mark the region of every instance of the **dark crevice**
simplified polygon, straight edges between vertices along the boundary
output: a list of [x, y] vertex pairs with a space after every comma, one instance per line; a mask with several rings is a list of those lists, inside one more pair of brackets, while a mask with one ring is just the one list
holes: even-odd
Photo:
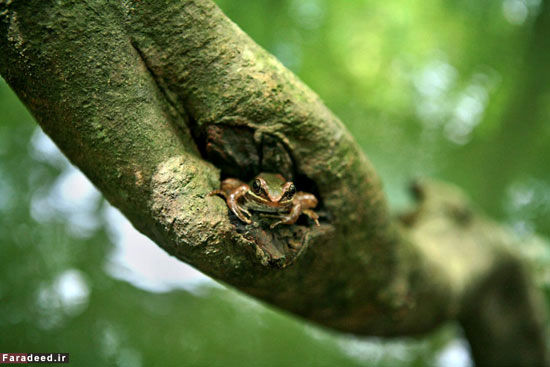
[[315, 210], [318, 211], [324, 211], [324, 204], [317, 185], [315, 181], [310, 178], [306, 175], [297, 173], [294, 179], [294, 182], [299, 190], [302, 191], [308, 192], [315, 195], [318, 200], [318, 204]]
[[200, 128], [198, 123], [196, 119], [192, 115], [188, 113], [188, 117], [187, 124], [191, 134], [191, 136], [197, 147], [202, 159], [208, 160], [206, 148], [206, 135], [204, 131]]
[[258, 148], [254, 141], [254, 129], [246, 126], [231, 126], [223, 124], [212, 124], [205, 126], [200, 138], [205, 148], [205, 158], [222, 170], [222, 179], [227, 177], [238, 178], [245, 182], [251, 179], [260, 172], [260, 164]]
[[177, 95], [171, 92], [169, 88], [164, 85], [162, 78], [158, 77], [144, 54], [134, 40], [130, 39], [130, 43], [151, 77], [160, 93], [175, 112], [179, 118], [185, 124], [176, 124], [178, 129], [186, 129], [185, 134], [190, 134], [195, 143], [195, 147], [204, 159], [204, 151], [198, 143], [197, 136], [195, 136], [196, 130], [196, 121], [187, 111], [182, 103], [178, 103]]

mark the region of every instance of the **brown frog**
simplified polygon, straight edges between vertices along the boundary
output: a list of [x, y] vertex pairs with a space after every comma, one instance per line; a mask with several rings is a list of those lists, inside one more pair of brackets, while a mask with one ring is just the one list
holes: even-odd
[[281, 174], [267, 173], [260, 173], [249, 185], [237, 179], [231, 178], [226, 179], [221, 182], [220, 189], [212, 191], [209, 195], [220, 195], [225, 198], [228, 206], [237, 217], [242, 221], [248, 224], [252, 223], [250, 211], [260, 212], [262, 215], [280, 219], [274, 223], [269, 227], [274, 228], [280, 224], [294, 224], [302, 213], [310, 218], [319, 226], [318, 216], [312, 209], [316, 207], [318, 200], [313, 194], [299, 191], [297, 192], [296, 188], [293, 182], [287, 181]]

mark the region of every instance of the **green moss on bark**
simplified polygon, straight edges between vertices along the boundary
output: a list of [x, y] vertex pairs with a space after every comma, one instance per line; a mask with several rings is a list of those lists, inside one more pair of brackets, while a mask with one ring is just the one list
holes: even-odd
[[[475, 213], [461, 194], [447, 186], [427, 186], [417, 209], [396, 221], [389, 214], [377, 174], [346, 129], [313, 92], [229, 20], [209, 0], [116, 2], [48, 1], [0, 1], [0, 72], [24, 102], [48, 135], [132, 223], [171, 254], [210, 275], [270, 303], [328, 327], [364, 335], [404, 335], [428, 331], [444, 321], [457, 318], [476, 301], [474, 296], [505, 263], [517, 262], [494, 236], [496, 225]], [[279, 168], [321, 199], [322, 226], [318, 228], [304, 224], [268, 231], [261, 225], [246, 226], [232, 219], [222, 199], [207, 194], [219, 185], [220, 170], [243, 176]], [[520, 296], [526, 319], [538, 312], [534, 298]], [[540, 343], [542, 325], [532, 321], [529, 331]], [[544, 352], [538, 342], [529, 351], [543, 362]], [[237, 138], [244, 149], [240, 151], [230, 148]], [[517, 270], [512, 277], [524, 281], [523, 273]], [[480, 316], [475, 325], [487, 319]]]

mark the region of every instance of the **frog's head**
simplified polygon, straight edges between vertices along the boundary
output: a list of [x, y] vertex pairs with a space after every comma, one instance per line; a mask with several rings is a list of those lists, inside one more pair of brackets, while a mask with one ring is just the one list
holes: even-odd
[[251, 184], [253, 194], [264, 201], [275, 204], [285, 204], [292, 201], [296, 192], [296, 188], [292, 181], [286, 181], [282, 175], [270, 173], [261, 173], [255, 178]]

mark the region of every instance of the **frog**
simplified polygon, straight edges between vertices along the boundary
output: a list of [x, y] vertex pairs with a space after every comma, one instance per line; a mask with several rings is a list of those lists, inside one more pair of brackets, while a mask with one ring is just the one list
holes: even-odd
[[224, 197], [229, 208], [239, 220], [247, 224], [253, 224], [251, 211], [269, 217], [279, 219], [269, 226], [272, 230], [280, 224], [293, 225], [303, 213], [314, 221], [316, 226], [320, 226], [319, 217], [313, 210], [317, 205], [318, 201], [314, 194], [301, 191], [297, 191], [295, 184], [291, 181], [286, 180], [281, 174], [264, 172], [259, 174], [248, 184], [236, 178], [227, 178], [222, 181], [219, 189], [212, 191], [209, 195], [219, 195]]

